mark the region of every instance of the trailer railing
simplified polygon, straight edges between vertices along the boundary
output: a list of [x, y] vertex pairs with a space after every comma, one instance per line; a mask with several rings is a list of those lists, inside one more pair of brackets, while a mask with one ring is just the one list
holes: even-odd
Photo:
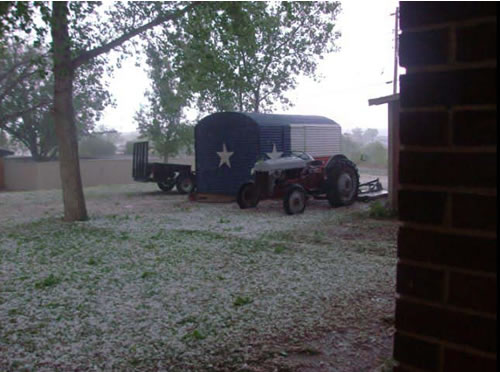
[[132, 176], [134, 180], [147, 180], [149, 175], [148, 174], [148, 153], [149, 149], [148, 142], [146, 141], [144, 142], [140, 142], [134, 143], [133, 148], [133, 157]]

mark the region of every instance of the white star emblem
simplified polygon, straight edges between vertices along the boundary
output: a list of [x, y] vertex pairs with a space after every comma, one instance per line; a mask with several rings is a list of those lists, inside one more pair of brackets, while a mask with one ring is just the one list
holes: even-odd
[[227, 151], [227, 149], [225, 143], [223, 143], [223, 147], [222, 152], [217, 152], [217, 153], [220, 158], [219, 168], [225, 164], [230, 168], [231, 167], [230, 158], [234, 153], [235, 152], [231, 152]]
[[273, 148], [272, 152], [265, 154], [271, 159], [277, 159], [281, 157], [283, 153], [284, 152], [281, 152], [277, 151], [276, 144], [273, 143]]

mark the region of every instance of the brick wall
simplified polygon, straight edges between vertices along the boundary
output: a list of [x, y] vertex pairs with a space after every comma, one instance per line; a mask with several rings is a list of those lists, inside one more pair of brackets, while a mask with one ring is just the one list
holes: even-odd
[[496, 2], [401, 2], [400, 7], [400, 64], [407, 68], [407, 74], [401, 77], [401, 93], [400, 136], [401, 140], [399, 209], [402, 222], [398, 239], [398, 253], [396, 323], [394, 355], [398, 365], [394, 371], [496, 371], [497, 255], [497, 157], [496, 28]]

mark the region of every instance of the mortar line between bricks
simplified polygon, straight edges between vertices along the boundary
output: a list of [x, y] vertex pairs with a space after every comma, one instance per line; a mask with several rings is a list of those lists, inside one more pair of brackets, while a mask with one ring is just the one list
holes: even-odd
[[407, 145], [401, 144], [400, 151], [413, 152], [419, 152], [434, 153], [438, 152], [447, 153], [469, 153], [492, 154], [497, 152], [497, 146], [459, 146], [455, 145], [447, 146], [425, 146]]
[[397, 361], [399, 366], [403, 367], [406, 370], [404, 371], [413, 372], [429, 372], [429, 370], [420, 369], [409, 364], [403, 362]]
[[400, 108], [400, 113], [409, 113], [428, 112], [445, 112], [449, 110], [449, 107], [448, 107], [444, 105], [435, 105], [431, 106], [414, 107], [404, 108]]
[[497, 65], [497, 60], [488, 59], [483, 61], [471, 63], [472, 62], [454, 62], [451, 64], [440, 64], [432, 65], [412, 66], [406, 67], [406, 74], [401, 76], [410, 75], [424, 73], [432, 73], [447, 72], [464, 71], [478, 69], [496, 69]]
[[449, 47], [448, 64], [452, 64], [456, 63], [457, 47], [456, 25], [451, 25], [449, 28], [449, 38], [450, 44], [449, 42]]
[[414, 222], [406, 221], [401, 221], [403, 227], [409, 227], [414, 229], [419, 230], [449, 234], [460, 236], [477, 237], [482, 238], [497, 239], [497, 231], [489, 231], [472, 229], [456, 228], [452, 228], [450, 229], [444, 228], [439, 225], [422, 224]]
[[456, 111], [460, 110], [483, 111], [497, 111], [497, 104], [469, 104], [467, 105], [454, 105], [450, 107], [443, 105], [424, 106], [418, 107], [409, 107], [400, 109], [400, 113], [428, 112], [445, 112], [451, 109], [452, 111], [456, 110]]
[[447, 192], [449, 193], [446, 194], [446, 198], [444, 210], [443, 223], [447, 228], [449, 228], [453, 227], [453, 208], [452, 204], [453, 202], [452, 193]]
[[456, 105], [452, 107], [451, 108], [452, 111], [462, 111], [466, 110], [473, 111], [497, 111], [497, 105], [495, 104], [488, 104], [486, 105]]
[[399, 190], [419, 191], [430, 192], [443, 192], [465, 194], [470, 194], [484, 196], [497, 197], [497, 189], [489, 188], [483, 188], [461, 187], [439, 186], [430, 185], [432, 186], [423, 185], [407, 184], [399, 184]]
[[398, 263], [406, 265], [409, 265], [421, 268], [432, 269], [441, 271], [445, 270], [449, 270], [450, 272], [462, 274], [473, 275], [479, 277], [485, 278], [496, 279], [498, 274], [492, 272], [488, 272], [483, 270], [477, 270], [460, 268], [444, 264], [435, 264], [404, 258], [399, 258]]
[[462, 26], [466, 26], [464, 27], [479, 25], [485, 23], [497, 23], [497, 16], [488, 16], [486, 17], [480, 17], [472, 19], [457, 21], [452, 21], [439, 23], [435, 23], [419, 26], [410, 27], [406, 28], [402, 28], [402, 32], [415, 33], [426, 31], [436, 30], [443, 29], [454, 26], [457, 27]]
[[456, 307], [448, 304], [443, 304], [426, 300], [409, 295], [398, 294], [399, 296], [398, 298], [402, 300], [416, 304], [424, 305], [435, 308], [471, 316], [479, 316], [486, 319], [493, 320], [497, 320], [496, 314], [486, 313], [464, 308], [460, 307]]
[[446, 124], [446, 132], [447, 138], [446, 137], [447, 146], [445, 147], [450, 147], [455, 146], [454, 141], [454, 123], [453, 121], [455, 113], [451, 108], [447, 111], [448, 116], [447, 118], [448, 120]]
[[449, 299], [450, 285], [450, 275], [451, 270], [448, 268], [447, 267], [444, 271], [444, 280], [443, 287], [444, 285], [443, 292], [443, 304], [448, 304]]
[[445, 347], [456, 351], [469, 353], [474, 355], [480, 357], [496, 360], [497, 358], [495, 353], [490, 353], [479, 350], [465, 345], [457, 344], [444, 340], [407, 331], [401, 330], [396, 331], [402, 335], [414, 338], [423, 341], [431, 343], [440, 345], [444, 345]]
[[444, 345], [440, 343], [438, 346], [439, 348], [438, 367], [438, 371], [440, 372], [444, 371], [445, 350], [445, 346]]

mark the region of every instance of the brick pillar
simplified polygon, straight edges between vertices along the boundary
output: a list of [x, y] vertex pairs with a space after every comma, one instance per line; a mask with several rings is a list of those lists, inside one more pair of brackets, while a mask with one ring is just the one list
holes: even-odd
[[400, 64], [408, 69], [401, 79], [399, 215], [403, 222], [398, 239], [397, 299], [396, 306], [396, 332], [394, 344], [394, 356], [398, 364], [394, 371], [496, 371], [497, 255], [497, 151], [496, 32], [496, 2], [402, 2], [400, 6], [401, 16]]

